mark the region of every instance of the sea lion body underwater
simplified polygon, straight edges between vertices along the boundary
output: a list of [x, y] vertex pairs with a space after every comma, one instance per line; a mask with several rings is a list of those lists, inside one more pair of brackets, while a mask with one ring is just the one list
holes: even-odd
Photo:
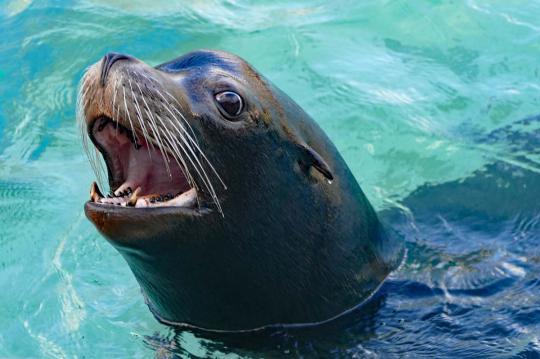
[[199, 50], [153, 68], [130, 56], [111, 53], [89, 68], [81, 82], [78, 108], [85, 142], [89, 137], [105, 160], [112, 196], [104, 197], [94, 182], [91, 189], [91, 200], [85, 204], [86, 215], [126, 260], [140, 285], [147, 304], [158, 320], [166, 324], [220, 331], [247, 331], [275, 326], [310, 325], [327, 321], [350, 310], [369, 297], [403, 258], [402, 241], [381, 226], [374, 211], [338, 151], [319, 127], [297, 104], [237, 56], [219, 51]]

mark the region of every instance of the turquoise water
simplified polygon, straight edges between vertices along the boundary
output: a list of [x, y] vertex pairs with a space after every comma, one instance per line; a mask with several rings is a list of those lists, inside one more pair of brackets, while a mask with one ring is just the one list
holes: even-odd
[[[503, 356], [540, 357], [540, 145], [540, 3], [531, 1], [296, 1], [188, 1], [184, 2], [154, 1], [64, 1], [0, 0], [0, 289], [0, 357], [169, 357], [174, 354], [187, 357], [348, 357], [428, 356], [446, 357]], [[98, 234], [82, 213], [93, 175], [82, 149], [75, 122], [76, 87], [84, 69], [108, 51], [126, 52], [155, 65], [197, 48], [220, 49], [240, 54], [300, 104], [325, 129], [343, 155], [372, 203], [390, 225], [403, 233], [410, 253], [405, 263], [366, 307], [328, 327], [305, 331], [287, 331], [247, 338], [208, 337], [198, 333], [176, 332], [157, 323], [146, 308], [136, 282], [122, 258]]]

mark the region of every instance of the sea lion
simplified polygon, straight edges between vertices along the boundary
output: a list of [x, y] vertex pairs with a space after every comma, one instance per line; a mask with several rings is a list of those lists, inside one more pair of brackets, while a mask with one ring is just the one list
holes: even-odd
[[[313, 325], [333, 319], [350, 310], [373, 294], [390, 272], [398, 266], [403, 256], [403, 246], [399, 238], [382, 227], [375, 212], [337, 150], [317, 124], [292, 100], [241, 58], [226, 52], [199, 50], [154, 67], [128, 55], [110, 53], [89, 68], [81, 81], [78, 106], [84, 143], [88, 137], [105, 160], [111, 194], [105, 198], [95, 183], [91, 186], [91, 200], [85, 204], [86, 215], [126, 260], [140, 285], [147, 304], [157, 319], [166, 324], [220, 331], [247, 331], [276, 326]], [[100, 165], [92, 158], [93, 167]]]

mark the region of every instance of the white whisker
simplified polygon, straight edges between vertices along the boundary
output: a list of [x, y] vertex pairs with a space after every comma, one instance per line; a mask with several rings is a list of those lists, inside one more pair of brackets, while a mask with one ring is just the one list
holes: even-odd
[[168, 174], [171, 179], [172, 177], [168, 162], [168, 158], [165, 154], [163, 149], [164, 147], [158, 132], [157, 126], [155, 122], [152, 117], [151, 113], [148, 110], [144, 109], [147, 114], [150, 121], [149, 125], [154, 133], [154, 137], [158, 143], [158, 145], [157, 146], [162, 156]]
[[[191, 125], [185, 118], [181, 112], [177, 109], [175, 107], [171, 106], [175, 112], [177, 112], [181, 117], [184, 122], [188, 127], [189, 128], [192, 135], [196, 143], [196, 136], [194, 131]], [[165, 94], [166, 94], [178, 104], [179, 108], [182, 108], [182, 106], [178, 100], [171, 94], [166, 90], [164, 89]]]
[[104, 171], [103, 164], [100, 160], [99, 152], [95, 148], [94, 151], [90, 151], [90, 147], [88, 141], [87, 128], [84, 111], [89, 104], [92, 98], [87, 95], [90, 93], [91, 88], [88, 84], [90, 80], [90, 76], [88, 74], [88, 67], [80, 83], [78, 91], [77, 106], [77, 119], [81, 136], [83, 140], [82, 143], [84, 151], [90, 163], [92, 170], [94, 173], [99, 184], [103, 187], [104, 183], [103, 178]]
[[[168, 140], [169, 144], [173, 147], [174, 153], [175, 151], [178, 157], [177, 159], [176, 156], [172, 156], [176, 159], [181, 161], [182, 163], [183, 171], [186, 171], [191, 183], [195, 185], [195, 181], [194, 181], [192, 176], [189, 171], [189, 168], [183, 157], [178, 150], [179, 149], [175, 146], [175, 142], [173, 138], [174, 138], [159, 115], [156, 114], [155, 117], [159, 120], [162, 125], [161, 131], [165, 136]], [[190, 158], [188, 155], [188, 159], [192, 162]]]
[[165, 147], [172, 156], [173, 158], [177, 163], [181, 169], [183, 173], [187, 178], [188, 182], [189, 183], [196, 187], [196, 184], [188, 169], [187, 168], [187, 164], [180, 153], [179, 152], [178, 148], [174, 145], [174, 141], [171, 142], [171, 140], [163, 129], [161, 129], [161, 133], [165, 136], [165, 140], [169, 145], [169, 147]]
[[129, 111], [127, 107], [125, 91], [125, 87], [123, 85], [122, 89], [123, 91], [124, 101], [125, 111], [128, 117], [129, 123], [132, 131], [132, 135], [133, 135], [136, 142], [138, 141], [138, 139], [135, 131], [133, 125]]
[[[186, 152], [186, 154], [190, 159], [190, 161], [201, 177], [202, 177], [198, 169], [199, 167], [204, 176], [205, 184], [207, 188], [210, 192], [213, 198], [217, 200], [217, 195], [216, 197], [215, 191], [207, 174], [198, 158], [185, 138], [178, 128], [175, 125], [173, 121], [168, 121], [176, 130], [176, 132], [193, 157], [197, 163], [197, 165], [191, 161], [191, 157]], [[176, 121], [178, 121], [170, 109], [167, 106], [166, 108], [170, 113]], [[185, 146], [180, 145], [183, 150]]]
[[[150, 146], [154, 149], [155, 149], [153, 142], [152, 142], [148, 132], [144, 123], [142, 120], [144, 117], [141, 110], [140, 106], [136, 98], [137, 97], [134, 97], [135, 103], [141, 118], [141, 127], [143, 127], [143, 131], [145, 136], [145, 139]], [[144, 102], [146, 104], [143, 93], [138, 83], [137, 82], [135, 83], [139, 90], [140, 95], [141, 93], [141, 98]], [[131, 85], [131, 80], [130, 82], [130, 87]]]
[[148, 131], [147, 133], [146, 127], [143, 120], [143, 116], [141, 111], [137, 100], [132, 88], [131, 80], [129, 80], [129, 81], [131, 92], [132, 99], [134, 100], [134, 104], [136, 109], [137, 119], [141, 128], [143, 132], [143, 136], [145, 140], [146, 143], [149, 144], [147, 147], [149, 157], [151, 160], [151, 156], [150, 147], [151, 145], [153, 149], [153, 145], [149, 140]]
[[[214, 173], [221, 183], [225, 189], [227, 189], [226, 185], [217, 172], [214, 167], [208, 159], [200, 148], [197, 142], [190, 135], [181, 124], [176, 117], [169, 108], [170, 107], [173, 108], [182, 118], [185, 122], [189, 124], [185, 117], [166, 100], [159, 90], [157, 90], [158, 94], [162, 97], [169, 106], [165, 108], [168, 110], [168, 111], [179, 124], [180, 127], [184, 133], [189, 139], [203, 157]], [[171, 124], [178, 130], [171, 120]]]

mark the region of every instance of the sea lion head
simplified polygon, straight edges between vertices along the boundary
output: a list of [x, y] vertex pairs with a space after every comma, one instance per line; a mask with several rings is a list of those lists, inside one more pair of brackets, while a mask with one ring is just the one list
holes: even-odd
[[[111, 195], [105, 198], [95, 183], [91, 186], [91, 200], [85, 204], [86, 215], [127, 260], [139, 283], [150, 309], [161, 322], [219, 330], [246, 330], [279, 324], [312, 323], [329, 319], [353, 307], [371, 294], [399, 261], [401, 251], [380, 226], [375, 213], [339, 153], [316, 123], [293, 101], [239, 57], [225, 52], [203, 50], [193, 52], [154, 67], [128, 55], [110, 53], [89, 68], [81, 81], [79, 101], [79, 115], [84, 141], [90, 140], [105, 161]], [[97, 169], [100, 162], [92, 160]]]

